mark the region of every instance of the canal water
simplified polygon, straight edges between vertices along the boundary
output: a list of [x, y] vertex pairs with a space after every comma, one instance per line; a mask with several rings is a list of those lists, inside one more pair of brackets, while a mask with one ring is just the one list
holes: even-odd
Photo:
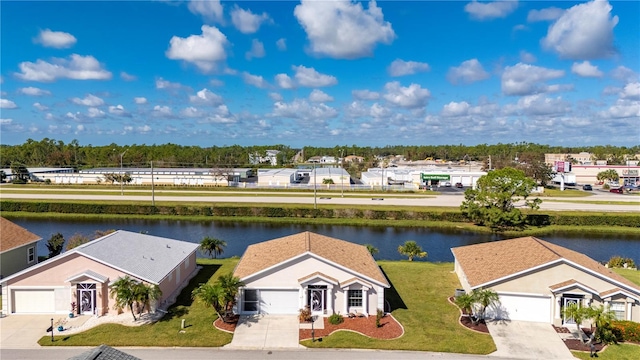
[[[195, 222], [189, 221], [124, 219], [111, 219], [86, 221], [13, 218], [9, 219], [43, 238], [38, 244], [38, 254], [47, 255], [46, 240], [59, 231], [67, 239], [78, 233], [91, 236], [98, 230], [119, 229], [199, 243], [205, 236], [215, 237], [228, 242], [222, 257], [241, 256], [248, 245], [305, 231], [309, 231], [360, 244], [371, 244], [379, 249], [376, 259], [398, 260], [403, 258], [396, 249], [407, 240], [415, 240], [428, 254], [427, 261], [438, 262], [451, 262], [454, 258], [449, 248], [508, 238], [503, 236], [450, 229], [373, 227], [295, 224], [237, 223], [210, 221]], [[618, 255], [632, 258], [636, 263], [640, 263], [640, 236], [585, 233], [558, 233], [540, 237], [544, 240], [581, 252], [598, 261], [607, 261], [611, 256]]]

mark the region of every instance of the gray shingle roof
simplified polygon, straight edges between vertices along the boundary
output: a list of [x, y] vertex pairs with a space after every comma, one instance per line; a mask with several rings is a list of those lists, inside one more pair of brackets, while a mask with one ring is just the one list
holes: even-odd
[[198, 248], [198, 244], [138, 233], [119, 230], [103, 237], [82, 245], [73, 250], [79, 253], [115, 267], [141, 279], [157, 284], [187, 257]]
[[103, 344], [99, 346], [81, 354], [70, 358], [67, 360], [141, 360], [141, 359], [118, 350]]

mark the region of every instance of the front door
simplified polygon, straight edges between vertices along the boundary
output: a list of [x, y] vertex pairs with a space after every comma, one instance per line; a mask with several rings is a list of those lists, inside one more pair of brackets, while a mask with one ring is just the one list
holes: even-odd
[[78, 310], [78, 314], [94, 314], [95, 307], [96, 303], [96, 284], [78, 284], [77, 287]]
[[[572, 305], [580, 306], [580, 302], [581, 300], [580, 298], [564, 297], [563, 298], [563, 306], [562, 308], [563, 310], [569, 306]], [[566, 324], [575, 324], [575, 320], [571, 317], [567, 317], [563, 315], [563, 323]]]
[[326, 300], [327, 286], [309, 286], [307, 292], [307, 304], [311, 310], [313, 315], [324, 315], [326, 311], [327, 307]]

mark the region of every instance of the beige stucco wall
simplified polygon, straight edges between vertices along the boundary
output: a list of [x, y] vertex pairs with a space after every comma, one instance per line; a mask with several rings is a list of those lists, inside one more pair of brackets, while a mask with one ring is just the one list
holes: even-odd
[[[288, 262], [273, 269], [256, 278], [250, 278], [245, 280], [246, 288], [261, 289], [295, 289], [299, 290], [302, 288], [299, 279], [303, 278], [314, 273], [319, 272], [340, 282], [344, 282], [359, 276], [355, 273], [336, 267], [331, 264], [308, 255], [291, 262]], [[344, 293], [339, 284], [335, 284], [328, 294], [328, 298], [333, 299], [333, 303], [331, 307], [336, 313], [345, 314], [345, 306]], [[371, 315], [375, 314], [381, 302], [378, 295], [378, 284], [370, 283], [371, 287], [367, 292], [367, 308], [366, 312]], [[348, 288], [351, 289], [360, 289], [360, 285], [355, 283]], [[320, 283], [317, 281], [305, 281], [305, 285]], [[362, 280], [369, 282], [366, 278]], [[381, 296], [384, 297], [383, 290]]]
[[[24, 245], [0, 254], [0, 274], [3, 278], [14, 274], [21, 270], [25, 269], [38, 263], [38, 248], [36, 242], [30, 244]], [[33, 248], [33, 262], [27, 262], [27, 251], [29, 248]]]

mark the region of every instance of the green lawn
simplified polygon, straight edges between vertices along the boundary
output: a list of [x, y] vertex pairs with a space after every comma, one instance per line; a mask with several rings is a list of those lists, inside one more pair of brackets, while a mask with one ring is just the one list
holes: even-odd
[[[635, 360], [640, 359], [640, 346], [631, 344], [620, 344], [616, 345], [610, 345], [601, 352], [598, 353], [598, 358], [602, 360]], [[584, 352], [572, 351], [572, 354], [577, 358], [586, 360], [590, 358], [589, 352]]]
[[[44, 346], [97, 346], [103, 344], [107, 344], [111, 346], [141, 346], [178, 347], [216, 347], [224, 345], [231, 341], [232, 335], [215, 329], [212, 324], [217, 317], [212, 308], [207, 308], [200, 303], [193, 303], [190, 297], [191, 291], [201, 283], [209, 281], [215, 281], [219, 275], [231, 272], [239, 259], [212, 260], [199, 259], [198, 264], [203, 267], [198, 274], [183, 291], [177, 300], [176, 304], [169, 309], [169, 313], [161, 320], [155, 324], [130, 327], [114, 324], [105, 324], [75, 335], [63, 335], [54, 337], [55, 341], [51, 342], [50, 337], [43, 337], [38, 343]], [[185, 333], [179, 333], [182, 319], [186, 320], [187, 327]]]
[[629, 280], [640, 286], [640, 271], [636, 270], [617, 268], [613, 268], [612, 270], [628, 279]]
[[496, 350], [495, 345], [490, 335], [473, 332], [458, 324], [459, 310], [447, 301], [447, 297], [452, 296], [456, 288], [460, 286], [457, 277], [453, 271], [453, 263], [441, 263], [394, 261], [378, 261], [394, 288], [385, 292], [392, 308], [392, 315], [404, 326], [405, 335], [395, 340], [376, 340], [348, 332], [339, 332], [324, 338], [322, 342], [303, 341], [302, 345], [310, 347], [388, 349], [487, 354]]

